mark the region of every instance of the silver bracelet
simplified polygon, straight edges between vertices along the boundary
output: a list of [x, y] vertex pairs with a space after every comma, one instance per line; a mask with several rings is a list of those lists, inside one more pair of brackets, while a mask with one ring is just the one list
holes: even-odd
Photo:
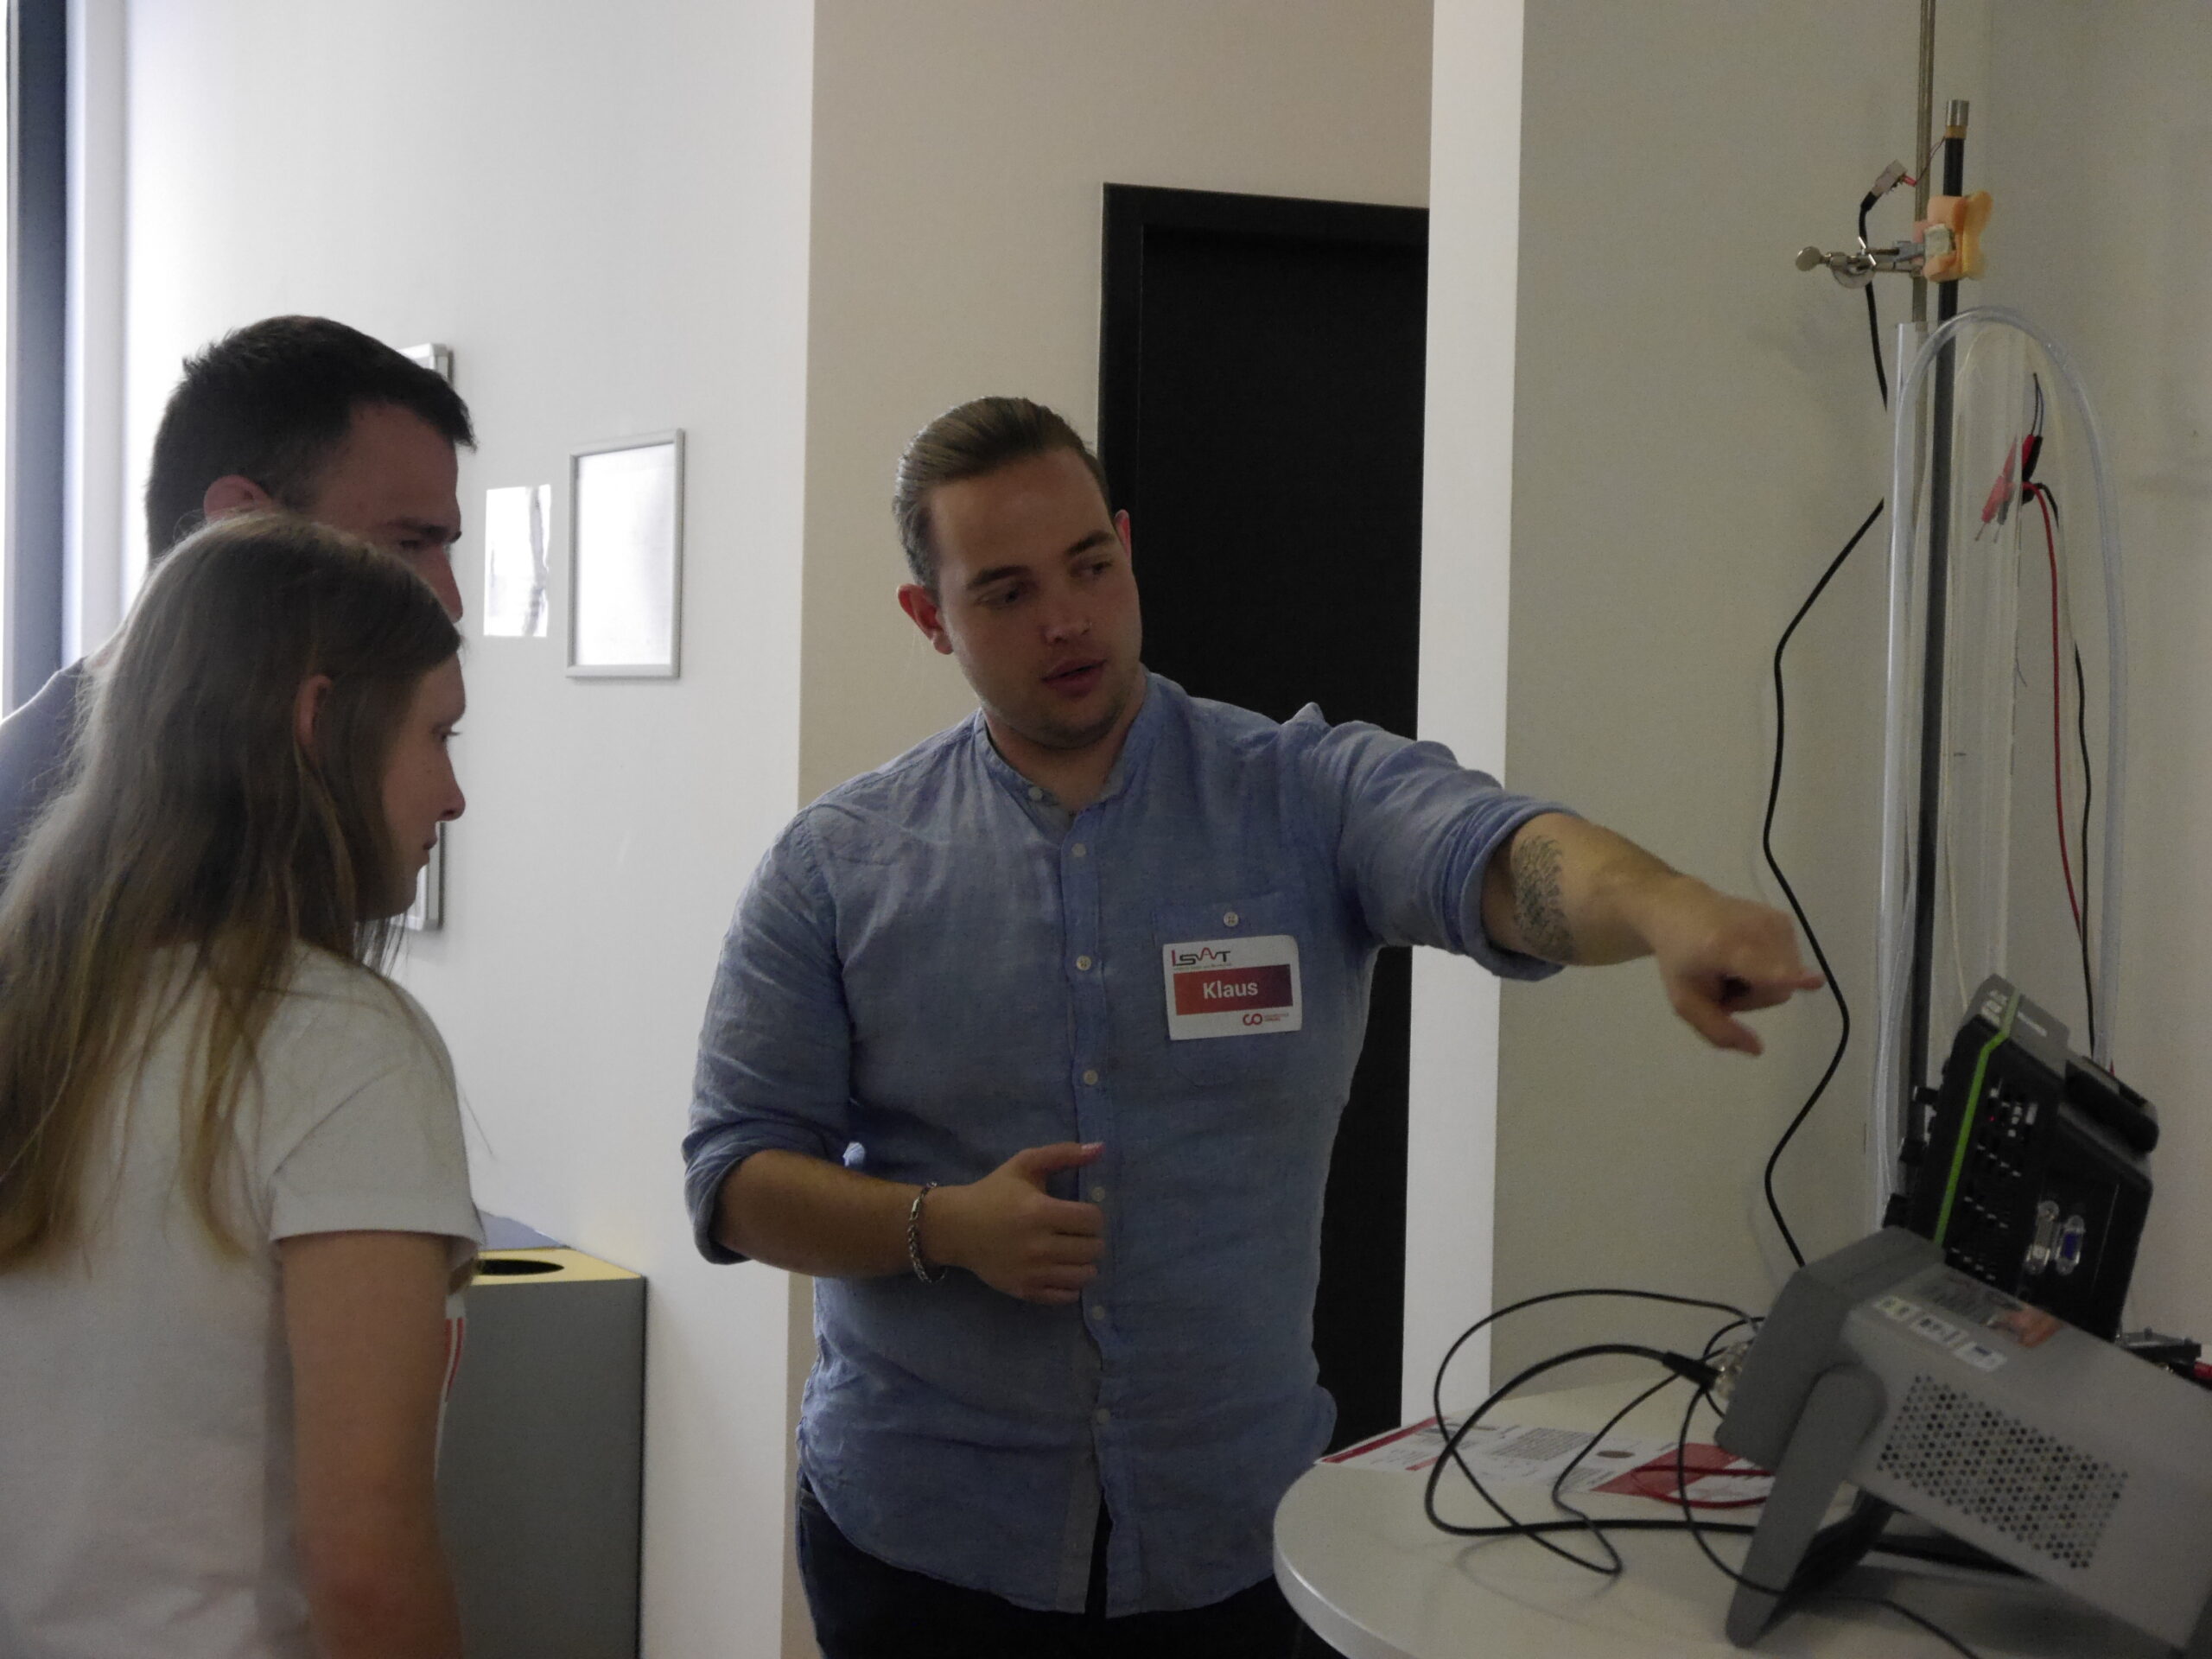
[[906, 1227], [906, 1246], [910, 1266], [916, 1278], [925, 1283], [935, 1283], [943, 1280], [947, 1270], [943, 1266], [932, 1270], [925, 1262], [921, 1250], [919, 1229], [924, 1200], [940, 1184], [930, 1180], [922, 1184], [911, 1204]]

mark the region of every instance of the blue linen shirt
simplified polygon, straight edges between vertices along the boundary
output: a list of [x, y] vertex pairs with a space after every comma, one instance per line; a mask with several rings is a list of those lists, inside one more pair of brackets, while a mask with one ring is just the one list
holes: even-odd
[[[706, 1014], [686, 1148], [688, 1200], [699, 1249], [712, 1262], [740, 1260], [711, 1236], [717, 1192], [731, 1167], [764, 1147], [834, 1160], [894, 1182], [972, 1182], [1022, 1148], [1068, 1140], [1105, 1143], [1096, 1164], [1053, 1178], [1051, 1191], [1103, 1207], [1105, 1255], [1080, 1304], [1050, 1307], [1014, 1300], [958, 1271], [933, 1286], [907, 1275], [817, 1281], [817, 1351], [799, 1425], [801, 1466], [836, 1526], [878, 1559], [1036, 1609], [1082, 1610], [1100, 1497], [1110, 1509], [1108, 1613], [1190, 1608], [1224, 1599], [1268, 1575], [1273, 1509], [1329, 1439], [1335, 1407], [1319, 1385], [1311, 1337], [1323, 1193], [1335, 1131], [1363, 1038], [1372, 963], [1383, 944], [1434, 944], [1522, 978], [1552, 968], [1491, 944], [1480, 921], [1481, 877], [1492, 851], [1546, 804], [1509, 794], [1443, 749], [1360, 725], [1329, 726], [1313, 706], [1287, 723], [1204, 700], [1154, 675], [1103, 795], [1072, 817], [1002, 760], [978, 715], [800, 812], [765, 857], [736, 911]], [[1287, 935], [1298, 941], [1302, 1029], [1171, 1040], [1163, 952], [1171, 944]]]

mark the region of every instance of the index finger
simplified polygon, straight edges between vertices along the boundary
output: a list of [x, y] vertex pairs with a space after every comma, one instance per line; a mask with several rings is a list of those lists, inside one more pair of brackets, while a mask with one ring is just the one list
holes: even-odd
[[1716, 966], [1724, 985], [1724, 995], [1757, 995], [1780, 1002], [1796, 992], [1820, 989], [1826, 982], [1821, 976], [1808, 968], [1799, 953], [1794, 931], [1786, 931], [1781, 936], [1729, 941], [1716, 955]]
[[1775, 1007], [1785, 1002], [1799, 991], [1818, 989], [1824, 982], [1816, 975], [1800, 975], [1789, 978], [1761, 982], [1732, 975], [1724, 977], [1716, 1001], [1719, 1006], [1729, 1011], [1750, 1011]]

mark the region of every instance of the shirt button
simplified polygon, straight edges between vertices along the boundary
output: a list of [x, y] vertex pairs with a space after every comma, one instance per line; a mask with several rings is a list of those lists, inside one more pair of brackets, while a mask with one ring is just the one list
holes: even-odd
[[1224, 925], [1233, 927], [1238, 925], [1239, 918], [1237, 912], [1232, 910], [1224, 913]]
[[1089, 1192], [1090, 1200], [1096, 1205], [1105, 1202], [1108, 1189], [1103, 1183], [1096, 1183], [1090, 1187]]
[[1086, 1069], [1082, 1075], [1082, 1080], [1087, 1085], [1096, 1085], [1099, 1079], [1099, 1073], [1094, 1069]]
[[1107, 1310], [1103, 1305], [1093, 1303], [1089, 1309], [1090, 1316], [1094, 1322], [1103, 1322], [1107, 1318]]
[[1092, 959], [1088, 954], [1077, 957], [1075, 965], [1079, 971], [1089, 971], [1092, 966]]
[[1094, 1422], [1100, 1426], [1108, 1425], [1111, 1421], [1110, 1409], [1102, 1407], [1096, 1409], [1094, 1413]]
[[1041, 801], [1045, 793], [1042, 787], [1033, 785], [1027, 791], [1027, 797], [1033, 801]]
[[1085, 844], [1078, 842], [1072, 845], [1071, 849], [1071, 856], [1080, 859], [1087, 856], [1087, 848]]

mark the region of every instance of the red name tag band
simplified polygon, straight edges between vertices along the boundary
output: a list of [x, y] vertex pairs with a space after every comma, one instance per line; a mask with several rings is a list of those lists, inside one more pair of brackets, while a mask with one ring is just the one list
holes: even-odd
[[1174, 974], [1175, 1011], [1180, 1014], [1291, 1007], [1293, 1001], [1292, 969], [1287, 963], [1241, 969], [1204, 969]]

